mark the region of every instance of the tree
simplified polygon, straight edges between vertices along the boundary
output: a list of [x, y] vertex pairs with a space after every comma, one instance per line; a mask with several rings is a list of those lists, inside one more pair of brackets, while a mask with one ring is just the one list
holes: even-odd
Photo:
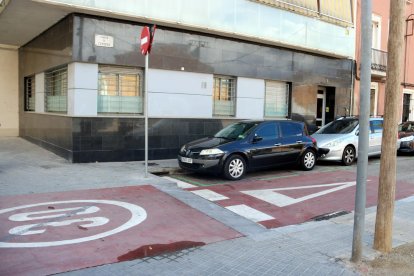
[[394, 209], [396, 178], [396, 161], [398, 116], [401, 102], [401, 70], [403, 63], [403, 55], [404, 33], [405, 0], [392, 0], [390, 3], [390, 24], [388, 46], [387, 73], [387, 78], [385, 94], [384, 127], [382, 141], [382, 148], [380, 168], [380, 176], [378, 194], [378, 200], [375, 229], [374, 248], [382, 252], [390, 252], [392, 249], [392, 226]]

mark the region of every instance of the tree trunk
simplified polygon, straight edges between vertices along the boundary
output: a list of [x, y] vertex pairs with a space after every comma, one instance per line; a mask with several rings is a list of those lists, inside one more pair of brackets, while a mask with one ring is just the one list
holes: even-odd
[[392, 0], [390, 3], [390, 25], [388, 45], [387, 74], [385, 97], [384, 123], [380, 169], [380, 175], [378, 195], [378, 202], [376, 218], [374, 244], [374, 248], [382, 252], [390, 252], [392, 249], [392, 227], [395, 196], [396, 174], [396, 165], [397, 135], [399, 118], [398, 118], [401, 101], [401, 73], [403, 52], [404, 32], [405, 0]]

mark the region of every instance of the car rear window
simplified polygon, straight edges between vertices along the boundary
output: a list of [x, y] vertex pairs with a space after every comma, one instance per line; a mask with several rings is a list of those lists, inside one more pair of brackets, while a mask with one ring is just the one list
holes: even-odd
[[302, 136], [304, 132], [303, 127], [303, 125], [298, 123], [284, 122], [282, 122], [280, 123], [281, 133], [283, 137]]
[[358, 124], [358, 120], [356, 119], [343, 119], [341, 120], [337, 120], [330, 123], [325, 126], [316, 132], [316, 134], [344, 134], [352, 132]]

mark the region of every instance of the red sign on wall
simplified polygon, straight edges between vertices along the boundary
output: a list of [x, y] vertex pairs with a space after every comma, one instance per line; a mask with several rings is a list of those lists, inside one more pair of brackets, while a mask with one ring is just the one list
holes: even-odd
[[154, 35], [156, 27], [156, 25], [154, 25], [150, 28], [146, 26], [144, 27], [143, 28], [141, 34], [141, 53], [144, 55], [150, 53]]
[[151, 41], [150, 31], [148, 27], [146, 26], [144, 27], [143, 28], [141, 34], [141, 52], [144, 56], [145, 55], [147, 54], [150, 47]]

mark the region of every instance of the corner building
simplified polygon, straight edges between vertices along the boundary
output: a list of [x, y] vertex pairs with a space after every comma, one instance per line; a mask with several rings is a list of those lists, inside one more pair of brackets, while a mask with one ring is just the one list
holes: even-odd
[[[240, 0], [226, 1], [215, 0], [205, 1], [178, 0], [174, 1], [115, 1], [47, 0], [41, 1], [22, 1], [31, 5], [32, 13], [39, 12], [51, 26], [30, 33], [14, 34], [8, 44], [17, 51], [18, 75], [15, 80], [18, 84], [18, 135], [75, 162], [144, 160], [144, 80], [148, 78], [149, 160], [175, 158], [180, 146], [189, 141], [213, 134], [227, 124], [244, 119], [293, 119], [305, 121], [309, 129], [313, 130], [331, 121], [337, 116], [348, 115], [352, 98], [355, 34], [353, 20], [353, 1], [335, 1], [336, 4], [313, 1]], [[148, 76], [144, 75], [144, 57], [140, 53], [140, 36], [142, 27], [149, 24], [158, 24], [150, 57]], [[23, 24], [18, 16], [32, 16], [27, 12], [19, 12], [23, 7], [19, 1], [10, 1], [0, 14], [0, 18], [15, 14], [13, 24]], [[16, 95], [1, 94], [6, 100]], [[29, 41], [17, 45], [24, 38]], [[6, 82], [13, 84], [13, 77]], [[3, 35], [0, 42], [6, 40]]]

